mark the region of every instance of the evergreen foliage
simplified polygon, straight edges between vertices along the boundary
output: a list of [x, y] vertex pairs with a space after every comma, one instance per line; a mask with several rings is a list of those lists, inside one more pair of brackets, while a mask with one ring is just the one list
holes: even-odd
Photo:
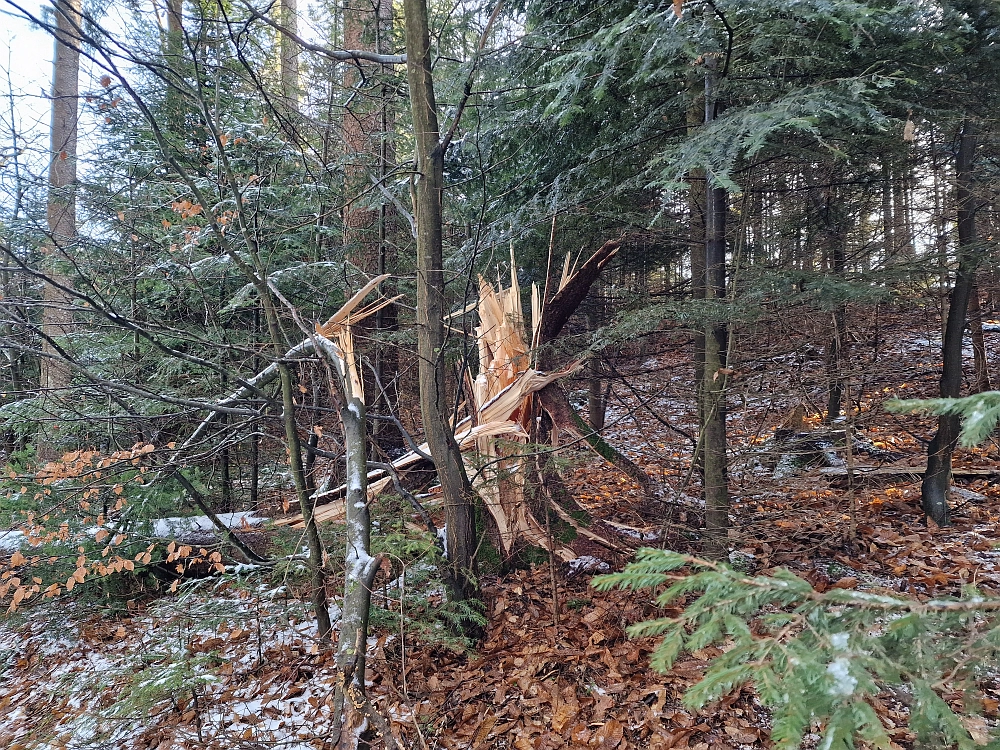
[[985, 441], [995, 429], [1000, 418], [1000, 391], [990, 391], [959, 398], [914, 399], [889, 401], [884, 405], [888, 411], [900, 413], [924, 413], [936, 415], [950, 415], [959, 416], [962, 420], [962, 427], [960, 435], [960, 442], [963, 446], [970, 447]]
[[893, 748], [892, 738], [873, 707], [887, 693], [909, 705], [910, 726], [922, 748], [957, 747], [963, 750], [1000, 746], [1000, 735], [982, 736], [981, 685], [1000, 665], [1000, 600], [985, 599], [970, 586], [961, 597], [916, 601], [891, 592], [834, 589], [821, 593], [787, 570], [751, 577], [724, 564], [711, 563], [666, 550], [643, 549], [622, 572], [594, 578], [594, 585], [601, 591], [616, 587], [658, 591], [654, 598], [660, 607], [682, 608], [679, 613], [630, 626], [633, 637], [663, 636], [652, 658], [653, 667], [666, 673], [683, 653], [718, 645], [724, 653], [712, 659], [703, 678], [685, 694], [684, 704], [698, 709], [744, 686], [752, 686], [763, 704], [773, 711], [771, 738], [779, 749], [799, 748], [805, 734], [820, 728], [823, 750], [846, 750], [859, 746]]

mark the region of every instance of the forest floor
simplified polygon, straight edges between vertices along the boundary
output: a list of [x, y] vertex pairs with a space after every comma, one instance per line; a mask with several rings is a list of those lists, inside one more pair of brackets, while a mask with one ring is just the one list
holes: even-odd
[[[955, 594], [967, 583], [1000, 596], [1000, 489], [991, 473], [1000, 468], [997, 442], [957, 453], [952, 527], [930, 528], [920, 515], [918, 473], [934, 423], [927, 419], [886, 413], [884, 400], [935, 395], [941, 337], [932, 310], [923, 321], [889, 310], [858, 312], [851, 322], [850, 379], [853, 404], [848, 424], [858, 439], [848, 458], [843, 444], [823, 442], [818, 406], [826, 403], [827, 374], [822, 342], [827, 322], [789, 317], [735, 338], [729, 424], [734, 559], [758, 573], [786, 566], [821, 590], [834, 587], [905, 593], [919, 598]], [[170, 596], [132, 603], [112, 617], [81, 596], [28, 607], [0, 624], [0, 746], [13, 750], [32, 748], [329, 748], [332, 701], [337, 676], [330, 651], [319, 647], [308, 609], [289, 586], [245, 566], [225, 576], [191, 581]], [[647, 667], [656, 639], [628, 639], [626, 626], [662, 614], [648, 592], [596, 592], [589, 576], [544, 564], [483, 579], [489, 626], [479, 648], [465, 653], [400, 630], [383, 617], [369, 639], [369, 694], [405, 748], [541, 750], [560, 747], [737, 749], [768, 747], [768, 715], [749, 688], [696, 712], [683, 709], [680, 699], [719, 650], [711, 648], [683, 657], [666, 676]], [[618, 356], [605, 436], [661, 483], [662, 501], [644, 500], [637, 487], [588, 451], [567, 447], [561, 472], [568, 488], [594, 519], [593, 528], [630, 547], [661, 544], [696, 555], [702, 510], [690, 465], [695, 429], [690, 338], [666, 332], [643, 348]], [[795, 458], [772, 436], [799, 403], [807, 410], [801, 432], [815, 435], [813, 455]], [[873, 704], [899, 748], [912, 746], [904, 705], [876, 699]], [[626, 560], [587, 543], [579, 549], [619, 569]], [[1000, 354], [1000, 334], [986, 333], [992, 371]], [[996, 718], [1000, 692], [984, 705], [987, 717]], [[857, 475], [849, 488], [844, 471], [849, 458]], [[393, 593], [383, 586], [382, 597], [391, 612]]]

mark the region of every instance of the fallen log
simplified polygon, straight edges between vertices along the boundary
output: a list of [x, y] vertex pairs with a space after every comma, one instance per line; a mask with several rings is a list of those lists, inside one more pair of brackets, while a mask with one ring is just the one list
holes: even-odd
[[[925, 465], [915, 466], [855, 466], [853, 470], [855, 478], [866, 479], [880, 477], [910, 477], [916, 479], [921, 478], [927, 470]], [[994, 469], [986, 468], [956, 468], [952, 468], [952, 477], [960, 479], [974, 479], [994, 477], [1000, 475], [1000, 467]], [[847, 469], [843, 467], [824, 467], [819, 469], [819, 473], [829, 478], [847, 478]]]

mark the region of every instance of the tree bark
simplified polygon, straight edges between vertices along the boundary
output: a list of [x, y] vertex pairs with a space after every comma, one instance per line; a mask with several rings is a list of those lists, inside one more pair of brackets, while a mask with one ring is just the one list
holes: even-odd
[[[727, 479], [726, 434], [726, 375], [725, 370], [727, 335], [726, 324], [716, 320], [708, 320], [704, 332], [704, 369], [701, 383], [702, 415], [701, 439], [703, 463], [703, 484], [706, 509], [705, 518], [704, 554], [711, 559], [723, 559], [728, 553], [729, 503]], [[707, 204], [704, 248], [705, 300], [721, 303], [726, 297], [726, 244], [727, 192], [710, 179], [707, 188]], [[716, 116], [716, 100], [715, 93], [716, 75], [711, 57], [706, 64], [705, 121], [711, 122]]]
[[365, 427], [365, 404], [349, 388], [343, 389], [345, 402], [341, 412], [347, 456], [345, 591], [336, 660], [341, 676], [335, 695], [334, 705], [335, 723], [340, 731], [338, 747], [351, 750], [359, 747], [366, 719], [364, 710], [367, 636], [371, 601], [371, 588], [380, 560], [370, 555], [370, 537], [371, 525], [367, 493], [367, 441]]
[[450, 569], [450, 596], [454, 601], [479, 597], [479, 590], [473, 574], [475, 540], [475, 520], [472, 489], [448, 418], [450, 410], [446, 385], [445, 336], [443, 317], [446, 313], [442, 237], [443, 151], [437, 116], [431, 62], [427, 7], [425, 0], [404, 0], [407, 69], [416, 153], [416, 173], [413, 179], [414, 211], [417, 228], [417, 323], [421, 414], [426, 438], [441, 482], [445, 506], [447, 550]]
[[[380, 198], [377, 208], [363, 204], [364, 196], [371, 194], [373, 179], [382, 183], [395, 164], [395, 150], [391, 134], [395, 124], [395, 115], [387, 83], [378, 88], [376, 99], [369, 90], [364, 96], [353, 96], [343, 115], [342, 131], [345, 154], [344, 179], [347, 201], [343, 210], [344, 246], [351, 262], [365, 274], [372, 276], [395, 272], [397, 267], [396, 245], [399, 240], [396, 211], [386, 199]], [[357, 344], [370, 354], [374, 372], [362, 372], [371, 408], [378, 414], [395, 414], [398, 409], [398, 384], [395, 375], [399, 367], [398, 348], [379, 339], [379, 333], [398, 329], [396, 306], [390, 305], [357, 327]], [[392, 32], [393, 10], [390, 0], [354, 0], [344, 8], [344, 45], [349, 49], [368, 49], [381, 54], [389, 53]], [[383, 451], [391, 451], [404, 446], [399, 432], [383, 421], [375, 421], [371, 435]], [[384, 65], [354, 61], [347, 64], [344, 75], [344, 88], [349, 91], [358, 83], [360, 66], [364, 66], [369, 76], [376, 80]], [[383, 288], [392, 297], [388, 280]], [[375, 342], [369, 340], [370, 334], [375, 334]]]
[[299, 67], [298, 60], [300, 49], [294, 38], [298, 35], [298, 0], [280, 0], [280, 24], [286, 33], [280, 33], [280, 61], [281, 95], [286, 107], [292, 112], [298, 112], [299, 77]]
[[991, 380], [989, 374], [987, 354], [983, 326], [983, 320], [979, 286], [976, 281], [970, 291], [968, 315], [968, 319], [974, 355], [974, 392], [979, 393], [992, 390]]
[[185, 106], [184, 99], [180, 92], [184, 82], [184, 45], [183, 0], [166, 0], [167, 31], [164, 48], [167, 67], [171, 74], [167, 79], [165, 100], [166, 118], [170, 135], [178, 145], [183, 144], [187, 135], [185, 131]]
[[[56, 29], [51, 115], [51, 145], [47, 210], [48, 243], [43, 249], [43, 263], [51, 283], [45, 283], [43, 291], [42, 334], [43, 338], [40, 377], [40, 388], [44, 400], [63, 398], [71, 384], [71, 371], [58, 349], [62, 339], [72, 331], [72, 298], [60, 289], [72, 284], [61, 266], [69, 257], [77, 235], [76, 224], [75, 187], [77, 176], [78, 111], [80, 55], [78, 35], [82, 21], [80, 0], [58, 0], [55, 4]], [[50, 436], [41, 435], [38, 444], [39, 456], [50, 459], [59, 452], [54, 449]]]
[[[962, 345], [969, 297], [975, 281], [976, 259], [974, 249], [976, 238], [975, 220], [977, 201], [973, 191], [973, 168], [976, 146], [976, 135], [973, 123], [967, 119], [963, 124], [956, 162], [956, 194], [958, 226], [958, 268], [955, 282], [949, 297], [948, 313], [942, 349], [943, 365], [939, 394], [944, 398], [957, 398], [961, 395], [962, 376]], [[959, 436], [960, 418], [956, 415], [941, 415], [938, 420], [938, 429], [928, 448], [928, 461], [921, 488], [921, 504], [926, 515], [940, 526], [950, 525], [950, 510], [948, 504], [948, 493], [950, 488], [952, 455]]]

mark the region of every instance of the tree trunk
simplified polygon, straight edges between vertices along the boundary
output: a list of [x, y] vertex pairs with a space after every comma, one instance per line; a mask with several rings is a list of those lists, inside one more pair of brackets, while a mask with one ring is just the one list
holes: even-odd
[[[72, 298], [59, 287], [68, 287], [71, 283], [63, 268], [76, 238], [75, 186], [77, 175], [78, 108], [80, 57], [78, 30], [82, 22], [80, 0], [56, 0], [55, 9], [57, 30], [55, 49], [51, 115], [51, 146], [47, 211], [49, 242], [43, 249], [43, 262], [48, 279], [43, 290], [42, 334], [43, 338], [40, 377], [40, 388], [44, 400], [63, 398], [71, 383], [71, 371], [59, 350], [72, 326]], [[51, 458], [58, 454], [49, 435], [39, 435], [38, 452], [42, 458]]]
[[892, 174], [888, 155], [881, 158], [882, 180], [882, 214], [883, 236], [883, 249], [884, 259], [887, 264], [894, 262], [896, 251], [896, 242], [894, 228]]
[[289, 461], [289, 467], [305, 524], [306, 537], [309, 550], [308, 564], [312, 575], [312, 587], [311, 598], [317, 623], [318, 636], [322, 640], [328, 640], [333, 629], [327, 605], [323, 559], [324, 548], [313, 513], [313, 501], [308, 490], [301, 452], [301, 447], [295, 415], [294, 393], [291, 373], [287, 364], [280, 361], [278, 365], [283, 407], [283, 417]]
[[[725, 372], [727, 333], [725, 324], [711, 319], [704, 327], [704, 367], [701, 385], [701, 439], [703, 463], [703, 484], [706, 509], [705, 522], [704, 554], [711, 559], [723, 559], [728, 553], [729, 503], [727, 481], [725, 392], [727, 379]], [[707, 186], [707, 202], [704, 251], [705, 285], [705, 300], [722, 302], [726, 295], [726, 242], [727, 192], [710, 179]], [[713, 66], [707, 66], [706, 81], [706, 122], [712, 121], [716, 114], [715, 82], [716, 74]]]
[[[588, 415], [589, 425], [594, 432], [599, 433], [604, 429], [606, 416], [608, 391], [605, 391], [602, 376], [602, 356], [596, 352], [591, 352], [587, 361]], [[595, 310], [587, 317], [591, 332], [596, 332], [599, 328], [603, 317], [601, 310]], [[603, 308], [603, 304], [597, 307]]]
[[447, 549], [450, 571], [450, 595], [453, 600], [479, 597], [478, 586], [472, 574], [476, 541], [473, 493], [448, 417], [450, 412], [446, 382], [445, 340], [443, 317], [446, 311], [443, 266], [442, 230], [443, 152], [437, 117], [431, 63], [427, 7], [425, 0], [404, 0], [407, 64], [416, 156], [416, 174], [413, 179], [414, 210], [417, 227], [417, 316], [420, 398], [423, 427], [442, 487], [445, 507]]
[[338, 747], [353, 750], [360, 745], [366, 724], [364, 706], [367, 637], [371, 598], [371, 587], [380, 562], [370, 554], [371, 519], [368, 508], [367, 485], [367, 445], [364, 402], [349, 390], [349, 378], [344, 378], [347, 388], [342, 388], [345, 402], [341, 412], [347, 456], [345, 591], [336, 661], [342, 677], [335, 694], [334, 707], [335, 723], [340, 731]]
[[[396, 123], [388, 85], [383, 85], [375, 98], [368, 90], [365, 95], [353, 97], [343, 116], [342, 132], [345, 154], [344, 179], [347, 201], [343, 210], [344, 246], [352, 263], [368, 276], [395, 273], [397, 266], [396, 248], [399, 243], [396, 211], [386, 199], [381, 199], [377, 208], [364, 205], [359, 198], [371, 194], [373, 177], [381, 183], [391, 171], [395, 162], [395, 149], [390, 134]], [[378, 339], [380, 332], [397, 330], [397, 309], [392, 305], [378, 311], [375, 316], [362, 322], [358, 329], [358, 346], [368, 353], [374, 372], [362, 372], [371, 408], [378, 414], [395, 414], [398, 410], [398, 383], [395, 376], [399, 368], [399, 358], [397, 346]], [[390, 51], [393, 18], [392, 5], [389, 0], [354, 0], [344, 8], [344, 46], [348, 49], [367, 49], [384, 54]], [[372, 436], [383, 451], [391, 451], [405, 445], [397, 429], [381, 419], [373, 424]], [[375, 63], [348, 63], [344, 75], [344, 89], [349, 90], [356, 85], [359, 77], [357, 66], [364, 65], [369, 76], [375, 78], [382, 72]], [[388, 296], [392, 296], [391, 284], [388, 280], [383, 287]], [[375, 342], [368, 340], [371, 334], [375, 334]]]
[[280, 0], [280, 24], [287, 33], [280, 34], [280, 61], [281, 95], [284, 103], [290, 112], [298, 112], [299, 66], [298, 62], [299, 52], [299, 47], [292, 37], [298, 35], [298, 0]]
[[[843, 208], [840, 203], [836, 184], [841, 176], [835, 166], [831, 169], [823, 170], [819, 178], [826, 183], [819, 188], [820, 194], [814, 196], [814, 204], [820, 218], [823, 253], [828, 260], [830, 269], [837, 278], [843, 278], [846, 268], [847, 231]], [[845, 390], [844, 369], [844, 346], [846, 342], [846, 303], [840, 303], [833, 314], [833, 329], [826, 354], [826, 363], [828, 387], [827, 422], [831, 423], [840, 417]]]
[[[958, 267], [955, 283], [950, 294], [947, 320], [942, 350], [943, 364], [939, 395], [944, 398], [957, 398], [961, 395], [963, 335], [969, 298], [975, 279], [976, 258], [974, 254], [976, 201], [973, 191], [973, 167], [976, 145], [976, 137], [972, 121], [966, 120], [963, 124], [956, 164], [956, 196], [958, 220]], [[921, 504], [926, 515], [940, 526], [950, 525], [948, 494], [950, 488], [952, 455], [959, 435], [960, 419], [958, 415], [941, 415], [938, 421], [938, 430], [928, 448], [928, 462], [921, 489]]]
[[166, 119], [170, 137], [175, 140], [178, 148], [182, 150], [187, 134], [185, 130], [185, 102], [181, 93], [184, 77], [184, 45], [183, 0], [166, 0], [167, 31], [164, 48], [167, 67], [171, 74], [166, 80], [166, 92], [165, 99]]
[[974, 356], [974, 392], [981, 393], [992, 389], [989, 372], [983, 325], [982, 311], [980, 297], [979, 284], [975, 283], [970, 291], [968, 317]]
[[914, 249], [907, 202], [907, 196], [909, 189], [909, 177], [910, 169], [904, 156], [898, 167], [898, 171], [892, 185], [893, 200], [892, 200], [894, 245], [895, 253], [904, 260], [912, 260], [914, 253]]

